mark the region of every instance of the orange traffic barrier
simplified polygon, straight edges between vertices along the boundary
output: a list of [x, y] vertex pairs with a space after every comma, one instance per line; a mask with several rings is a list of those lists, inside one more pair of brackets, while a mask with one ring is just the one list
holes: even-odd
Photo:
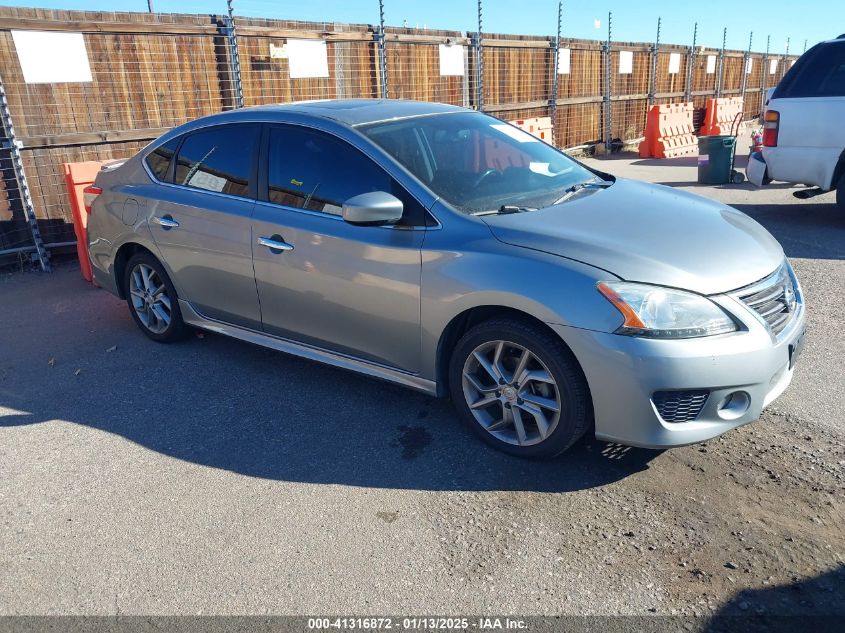
[[552, 139], [552, 123], [550, 117], [535, 117], [530, 118], [508, 121], [513, 125], [541, 139], [551, 143]]
[[63, 163], [63, 169], [72, 207], [75, 234], [77, 241], [77, 251], [82, 275], [88, 282], [93, 282], [92, 268], [87, 247], [87, 230], [88, 214], [85, 209], [83, 189], [93, 183], [104, 162], [93, 161], [74, 163]]
[[708, 98], [706, 104], [706, 111], [703, 125], [700, 129], [700, 135], [704, 136], [715, 135], [736, 135], [735, 122], [739, 116], [743, 111], [743, 97], [728, 97], [726, 98]]
[[697, 140], [695, 136], [693, 125], [693, 103], [681, 103], [653, 105], [648, 109], [645, 138], [639, 145], [639, 157], [644, 158], [671, 158], [680, 156], [697, 154]]

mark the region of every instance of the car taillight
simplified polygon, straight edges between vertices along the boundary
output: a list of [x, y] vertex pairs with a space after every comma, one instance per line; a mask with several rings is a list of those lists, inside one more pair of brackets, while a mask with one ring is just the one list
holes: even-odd
[[85, 210], [90, 214], [92, 211], [92, 207], [94, 200], [104, 192], [101, 188], [94, 185], [91, 185], [83, 189], [84, 203]]
[[763, 144], [766, 147], [776, 147], [777, 145], [779, 125], [779, 112], [771, 110], [767, 110], [764, 115]]

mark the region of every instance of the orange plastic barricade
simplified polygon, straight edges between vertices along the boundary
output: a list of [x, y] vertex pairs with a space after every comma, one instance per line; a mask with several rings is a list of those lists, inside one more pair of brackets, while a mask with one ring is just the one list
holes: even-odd
[[693, 122], [693, 104], [689, 102], [682, 103], [654, 105], [649, 108], [644, 141], [639, 144], [639, 157], [644, 158], [671, 158], [680, 156], [697, 154], [697, 140], [694, 133]]
[[87, 247], [87, 228], [88, 214], [85, 209], [84, 202], [83, 189], [93, 183], [104, 162], [93, 161], [74, 163], [63, 163], [63, 169], [71, 203], [74, 225], [74, 230], [77, 241], [77, 251], [82, 275], [88, 282], [93, 282], [92, 269]]
[[534, 117], [530, 118], [509, 121], [509, 123], [518, 127], [524, 131], [550, 143], [552, 140], [552, 125], [550, 117]]
[[706, 104], [706, 111], [703, 125], [700, 130], [700, 136], [721, 135], [731, 135], [736, 134], [735, 126], [735, 122], [738, 117], [743, 111], [743, 97], [729, 97], [727, 98], [708, 98]]

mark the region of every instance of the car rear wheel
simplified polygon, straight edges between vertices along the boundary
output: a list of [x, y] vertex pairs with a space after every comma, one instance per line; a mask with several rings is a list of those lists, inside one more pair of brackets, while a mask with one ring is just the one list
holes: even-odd
[[182, 318], [177, 295], [172, 283], [161, 264], [150, 253], [138, 253], [129, 260], [125, 270], [124, 289], [131, 315], [142, 331], [150, 338], [159, 342], [172, 342], [180, 339], [186, 334], [186, 328]]
[[845, 212], [845, 172], [840, 178], [836, 188], [836, 200], [839, 210]]
[[461, 338], [453, 354], [450, 365], [450, 389], [453, 402], [462, 418], [481, 439], [498, 449], [517, 456], [531, 458], [550, 458], [566, 450], [588, 430], [592, 421], [592, 408], [586, 381], [574, 356], [561, 340], [553, 334], [517, 320], [492, 320], [474, 327]]

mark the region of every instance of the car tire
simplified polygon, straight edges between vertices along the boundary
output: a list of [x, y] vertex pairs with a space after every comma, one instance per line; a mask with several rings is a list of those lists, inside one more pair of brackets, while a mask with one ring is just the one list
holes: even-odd
[[836, 189], [836, 202], [839, 210], [845, 213], [845, 173], [843, 173], [838, 182]]
[[573, 354], [559, 337], [527, 322], [516, 319], [494, 319], [473, 327], [458, 342], [450, 360], [449, 381], [451, 397], [460, 417], [481, 439], [497, 449], [519, 457], [541, 459], [551, 458], [566, 450], [586, 433], [593, 421], [591, 396], [583, 373]]
[[182, 339], [187, 332], [180, 310], [176, 291], [169, 277], [160, 262], [148, 252], [140, 252], [131, 257], [126, 266], [123, 283], [123, 287], [128, 306], [133, 319], [141, 330], [153, 341], [168, 343]]

